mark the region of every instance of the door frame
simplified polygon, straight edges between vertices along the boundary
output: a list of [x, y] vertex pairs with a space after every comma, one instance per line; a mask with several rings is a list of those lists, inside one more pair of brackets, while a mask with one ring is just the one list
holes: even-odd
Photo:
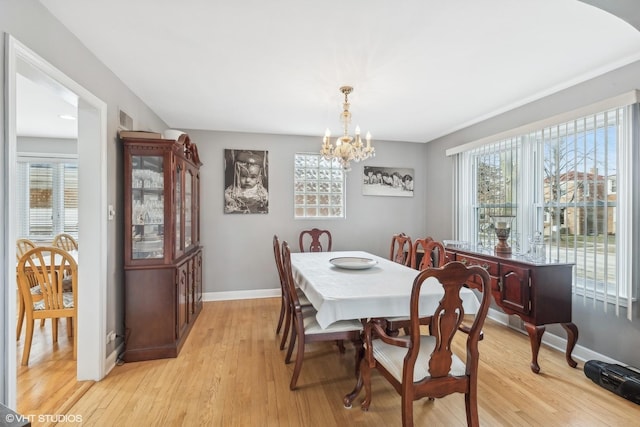
[[6, 349], [4, 392], [9, 407], [16, 407], [17, 385], [16, 342], [16, 317], [15, 254], [16, 224], [14, 208], [16, 204], [15, 184], [16, 180], [17, 145], [16, 124], [16, 76], [19, 62], [23, 62], [41, 72], [63, 89], [75, 94], [78, 100], [78, 157], [79, 231], [81, 250], [79, 254], [78, 280], [82, 288], [78, 295], [77, 380], [100, 380], [105, 376], [106, 344], [107, 226], [108, 222], [107, 193], [107, 104], [10, 35], [5, 33], [5, 172], [5, 216], [4, 233], [5, 237], [4, 278], [5, 287], [4, 304], [5, 320], [4, 345]]

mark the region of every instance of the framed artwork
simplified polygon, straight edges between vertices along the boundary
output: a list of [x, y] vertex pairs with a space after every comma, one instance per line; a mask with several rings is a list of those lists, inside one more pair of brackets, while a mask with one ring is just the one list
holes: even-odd
[[268, 151], [224, 149], [224, 212], [228, 214], [268, 214]]
[[413, 197], [414, 187], [414, 169], [410, 168], [380, 167], [378, 166], [364, 166], [363, 171], [363, 182], [362, 195], [383, 196]]

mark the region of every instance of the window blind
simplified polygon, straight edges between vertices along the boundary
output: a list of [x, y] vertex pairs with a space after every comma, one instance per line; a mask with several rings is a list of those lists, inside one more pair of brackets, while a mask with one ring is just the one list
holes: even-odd
[[471, 148], [456, 154], [456, 187], [459, 191], [455, 202], [457, 238], [483, 245], [493, 245], [496, 239], [488, 217], [495, 215], [514, 215], [510, 240], [513, 251], [531, 257], [532, 241], [537, 233], [544, 239], [546, 259], [556, 262], [569, 262], [574, 264], [573, 292], [582, 297], [583, 303], [604, 307], [605, 313], [613, 306], [617, 315], [627, 306], [627, 319], [632, 320], [632, 304], [638, 291], [632, 280], [633, 262], [631, 255], [638, 243], [633, 241], [634, 193], [630, 190], [633, 179], [633, 159], [638, 157], [637, 140], [638, 103], [598, 112]]
[[66, 232], [78, 239], [78, 172], [76, 159], [51, 159], [20, 156], [17, 162], [17, 211], [18, 235], [37, 241], [50, 241], [57, 233]]

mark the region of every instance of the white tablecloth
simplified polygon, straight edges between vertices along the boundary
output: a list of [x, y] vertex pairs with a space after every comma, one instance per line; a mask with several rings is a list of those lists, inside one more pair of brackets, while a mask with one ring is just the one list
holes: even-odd
[[[375, 255], [360, 251], [292, 253], [291, 258], [294, 279], [317, 311], [317, 320], [321, 327], [325, 328], [332, 323], [339, 320], [384, 317], [409, 316], [410, 299], [413, 283], [418, 271]], [[441, 286], [430, 286], [426, 283], [422, 286], [420, 315], [429, 315], [434, 312], [443, 294]], [[364, 270], [348, 270], [335, 267], [328, 261], [338, 257], [361, 257], [373, 259], [379, 262], [374, 267]], [[465, 288], [461, 294], [465, 314], [475, 314], [479, 307], [479, 302], [473, 291]]]

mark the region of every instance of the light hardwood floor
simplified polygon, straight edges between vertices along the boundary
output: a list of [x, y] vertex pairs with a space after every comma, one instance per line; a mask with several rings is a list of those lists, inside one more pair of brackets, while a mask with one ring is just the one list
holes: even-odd
[[34, 328], [32, 347], [28, 366], [22, 366], [21, 361], [25, 337], [25, 325], [17, 344], [16, 356], [17, 376], [17, 394], [18, 412], [22, 414], [38, 415], [43, 414], [57, 414], [69, 407], [91, 386], [92, 382], [76, 382], [76, 362], [73, 358], [72, 339], [67, 337], [66, 319], [59, 322], [58, 343], [53, 343], [51, 328], [51, 320], [47, 319], [42, 328], [38, 319]]
[[[293, 366], [284, 364], [284, 351], [279, 350], [274, 331], [279, 307], [278, 298], [206, 303], [178, 358], [124, 364], [116, 367], [105, 379], [92, 385], [76, 403], [68, 408], [67, 413], [83, 423], [61, 422], [58, 426], [289, 426], [400, 426], [400, 397], [381, 375], [374, 374], [372, 403], [368, 413], [359, 409], [364, 392], [356, 400], [352, 409], [342, 408], [342, 397], [353, 387], [353, 347], [347, 343], [347, 353], [340, 356], [334, 344], [320, 343], [308, 347], [297, 391], [290, 391], [288, 387]], [[485, 338], [480, 344], [479, 414], [482, 426], [640, 426], [640, 407], [596, 385], [583, 374], [581, 361], [577, 369], [568, 368], [563, 353], [542, 346], [539, 357], [541, 374], [533, 374], [529, 368], [530, 348], [527, 336], [489, 320], [484, 328]], [[414, 403], [415, 425], [466, 426], [463, 395], [452, 395], [432, 402], [421, 401]], [[457, 341], [455, 351], [460, 352], [462, 341]]]

